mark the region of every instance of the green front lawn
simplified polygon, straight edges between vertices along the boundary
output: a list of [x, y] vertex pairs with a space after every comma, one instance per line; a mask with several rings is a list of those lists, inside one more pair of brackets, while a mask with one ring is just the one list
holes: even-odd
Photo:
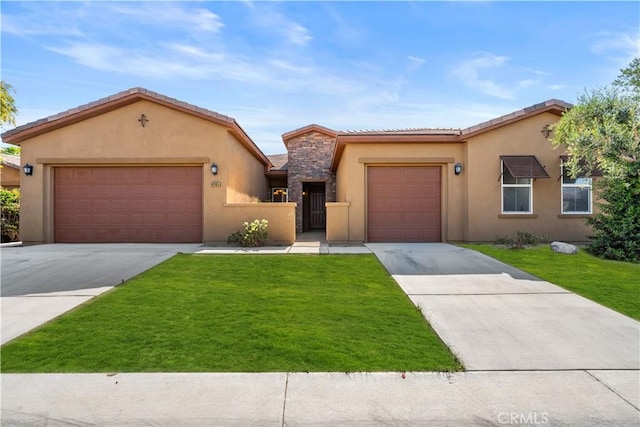
[[196, 255], [180, 254], [54, 321], [1, 348], [1, 372], [153, 372], [378, 371], [443, 371], [458, 370], [463, 368], [373, 255], [274, 256], [260, 255]]
[[585, 297], [635, 319], [640, 321], [640, 265], [636, 264], [600, 259], [581, 249], [577, 255], [570, 255], [554, 253], [547, 244], [536, 247], [519, 250], [508, 249], [484, 244], [465, 244], [460, 246], [475, 250], [483, 253]]

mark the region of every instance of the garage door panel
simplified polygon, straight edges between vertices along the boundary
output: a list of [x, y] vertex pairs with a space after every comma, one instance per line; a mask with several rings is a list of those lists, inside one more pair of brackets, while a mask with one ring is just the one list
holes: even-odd
[[54, 174], [54, 238], [56, 242], [202, 242], [202, 173], [200, 167], [155, 167], [112, 167], [56, 168]]
[[421, 242], [440, 241], [440, 218], [441, 214], [440, 191], [440, 167], [420, 166], [392, 166], [386, 167], [370, 166], [368, 170], [367, 183], [367, 240], [373, 242]]

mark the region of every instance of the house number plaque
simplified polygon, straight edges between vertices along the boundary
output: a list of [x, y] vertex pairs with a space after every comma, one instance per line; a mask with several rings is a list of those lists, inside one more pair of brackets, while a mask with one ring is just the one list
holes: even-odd
[[220, 181], [212, 181], [211, 184], [212, 187], [221, 187], [222, 185]]

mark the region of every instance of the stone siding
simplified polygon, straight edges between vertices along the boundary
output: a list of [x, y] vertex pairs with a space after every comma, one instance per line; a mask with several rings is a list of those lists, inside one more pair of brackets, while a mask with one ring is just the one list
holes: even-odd
[[288, 154], [288, 176], [289, 202], [297, 202], [296, 215], [296, 232], [303, 232], [303, 182], [325, 182], [325, 202], [335, 202], [336, 192], [335, 174], [331, 170], [331, 164], [336, 138], [314, 130], [287, 140]]

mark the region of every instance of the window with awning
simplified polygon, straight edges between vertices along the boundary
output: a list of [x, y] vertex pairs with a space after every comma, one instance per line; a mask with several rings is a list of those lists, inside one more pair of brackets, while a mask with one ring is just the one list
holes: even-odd
[[537, 178], [550, 178], [550, 177], [535, 156], [500, 156], [502, 165], [500, 178], [502, 186], [502, 207], [501, 209], [503, 214], [533, 214], [533, 181]]
[[540, 178], [550, 178], [550, 177], [535, 156], [531, 155], [527, 156], [504, 156], [500, 156], [500, 157], [504, 165], [504, 169], [514, 178], [531, 178], [535, 179]]

